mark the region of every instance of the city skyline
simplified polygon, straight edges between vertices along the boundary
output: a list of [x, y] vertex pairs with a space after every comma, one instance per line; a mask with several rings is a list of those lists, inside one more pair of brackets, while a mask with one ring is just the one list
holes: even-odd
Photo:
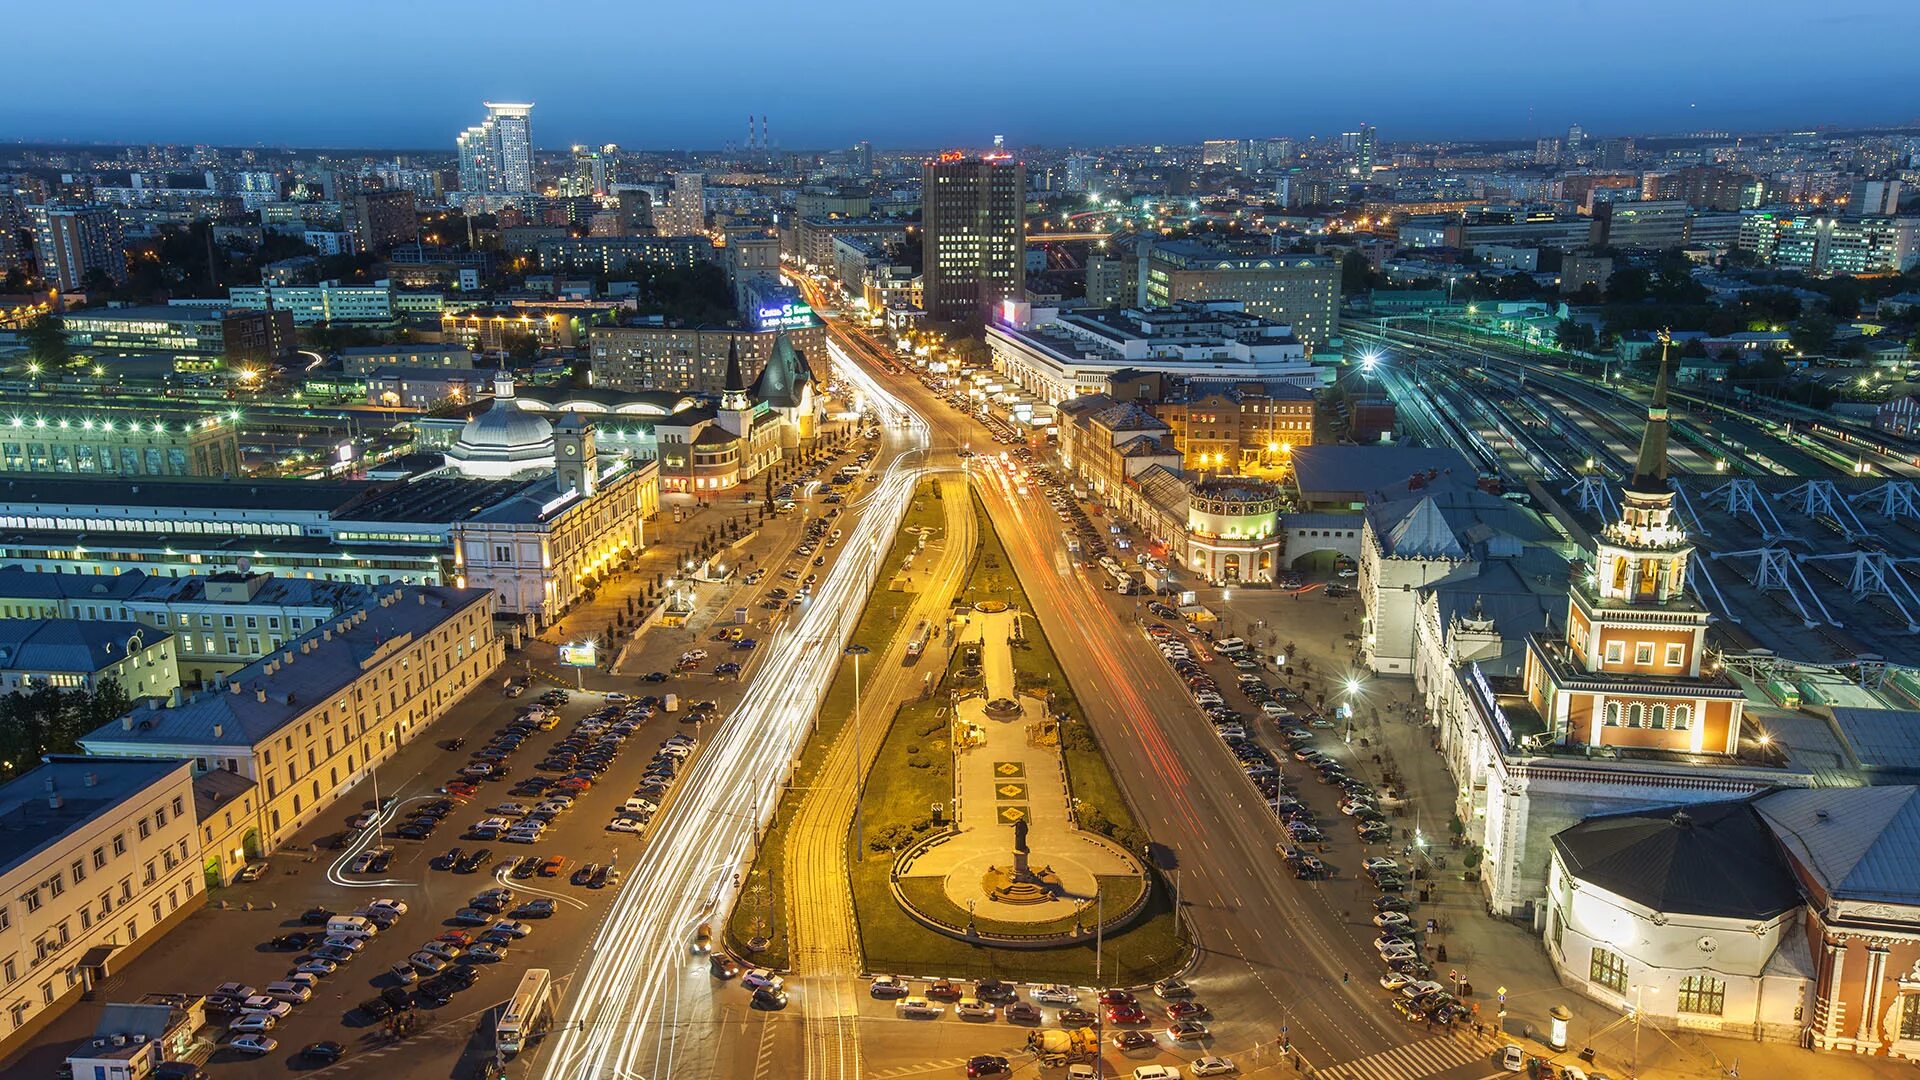
[[[87, 82], [68, 86], [58, 53], [27, 49], [15, 74], [27, 85], [63, 88], [0, 104], [0, 128], [18, 140], [133, 141], [399, 149], [441, 148], [468, 123], [480, 99], [540, 102], [540, 150], [607, 140], [634, 147], [713, 149], [741, 140], [747, 116], [771, 116], [771, 141], [783, 148], [824, 148], [865, 138], [886, 147], [984, 144], [998, 132], [1012, 145], [1174, 141], [1211, 137], [1336, 132], [1363, 121], [1378, 125], [1385, 140], [1533, 138], [1579, 123], [1595, 133], [1644, 134], [1709, 129], [1786, 129], [1819, 122], [1871, 126], [1910, 122], [1915, 113], [1904, 97], [1920, 63], [1901, 43], [1920, 36], [1920, 10], [1873, 0], [1797, 21], [1801, 35], [1746, 34], [1737, 66], [1688, 63], [1686, 43], [1729, 30], [1728, 15], [1759, 20], [1751, 5], [1704, 4], [1676, 10], [1631, 3], [1602, 21], [1576, 10], [1556, 14], [1506, 3], [1480, 13], [1479, 28], [1527, 27], [1525, 32], [1468, 29], [1433, 56], [1431, 18], [1380, 11], [1371, 30], [1347, 49], [1323, 45], [1355, 30], [1333, 12], [1277, 14], [1247, 3], [1219, 4], [1191, 30], [1195, 60], [1209, 52], [1207, 34], [1230, 28], [1239, 42], [1270, 43], [1245, 61], [1137, 69], [1124, 59], [1145, 43], [1142, 5], [1113, 5], [1097, 23], [1022, 23], [1028, 12], [997, 0], [973, 9], [969, 26], [941, 28], [954, 63], [898, 63], [912, 32], [873, 4], [843, 5], [831, 20], [758, 2], [738, 5], [732, 22], [752, 30], [718, 33], [692, 16], [624, 26], [611, 7], [588, 5], [579, 20], [492, 39], [523, 60], [504, 73], [476, 63], [474, 49], [354, 51], [364, 19], [293, 25], [297, 13], [260, 13], [217, 2], [188, 24], [136, 5], [106, 4]], [[379, 12], [392, 41], [434, 40], [449, 12], [433, 5]], [[150, 59], [164, 53], [218, 55], [218, 77], [149, 78]], [[1078, 78], [1107, 84], [1077, 111], [1036, 108]], [[25, 42], [57, 33], [59, 15], [29, 8], [11, 16]], [[329, 58], [325, 81], [290, 78], [305, 55]], [[825, 70], [804, 58], [832, 54], [875, 59]], [[803, 79], [829, 110], [795, 102], [793, 78]], [[1818, 81], [1787, 78], [1781, 73], [1820, 66], [1830, 73]], [[478, 47], [491, 35], [459, 30]]]

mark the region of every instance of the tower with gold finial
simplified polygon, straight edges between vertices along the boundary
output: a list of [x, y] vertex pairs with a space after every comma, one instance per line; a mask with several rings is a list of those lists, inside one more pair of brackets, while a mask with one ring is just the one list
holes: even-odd
[[1675, 492], [1669, 480], [1668, 447], [1670, 428], [1668, 404], [1670, 334], [1661, 332], [1661, 359], [1633, 472], [1624, 485], [1619, 518], [1604, 525], [1596, 536], [1590, 574], [1571, 584], [1564, 639], [1557, 641], [1530, 640], [1526, 674], [1527, 697], [1562, 743], [1730, 754], [1738, 749], [1741, 711], [1740, 690], [1728, 680], [1702, 671], [1709, 612], [1686, 592], [1687, 567], [1694, 546], [1674, 517]]
[[716, 418], [722, 427], [735, 436], [744, 436], [751, 425], [754, 405], [741, 367], [736, 337], [730, 337], [723, 390]]

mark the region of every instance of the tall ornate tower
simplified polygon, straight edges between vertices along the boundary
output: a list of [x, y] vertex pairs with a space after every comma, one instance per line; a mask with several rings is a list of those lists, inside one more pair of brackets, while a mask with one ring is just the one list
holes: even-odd
[[1676, 494], [1668, 480], [1668, 340], [1663, 333], [1661, 361], [1633, 474], [1624, 485], [1621, 518], [1602, 527], [1596, 541], [1591, 575], [1571, 585], [1565, 638], [1561, 642], [1530, 641], [1526, 676], [1528, 697], [1561, 742], [1727, 754], [1737, 750], [1742, 709], [1739, 689], [1723, 676], [1702, 673], [1702, 659], [1710, 613], [1686, 592], [1687, 563], [1694, 547], [1673, 518]]
[[593, 431], [575, 411], [564, 414], [554, 429], [555, 466], [557, 487], [563, 491], [570, 489], [577, 490], [582, 497], [594, 494], [598, 474], [596, 445]]
[[737, 345], [737, 337], [730, 337], [724, 387], [716, 419], [724, 429], [736, 436], [744, 436], [750, 424], [753, 406], [748, 387], [741, 368]]

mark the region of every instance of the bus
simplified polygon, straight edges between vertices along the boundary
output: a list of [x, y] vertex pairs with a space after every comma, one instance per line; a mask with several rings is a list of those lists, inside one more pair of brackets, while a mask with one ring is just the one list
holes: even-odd
[[554, 1020], [555, 1006], [549, 969], [533, 968], [524, 974], [511, 998], [503, 1007], [496, 1025], [495, 1039], [498, 1052], [509, 1057], [515, 1055], [529, 1042], [547, 1030]]
[[921, 656], [930, 638], [931, 628], [929, 621], [923, 619], [919, 621], [906, 647], [906, 656], [908, 663], [916, 660]]
[[1080, 539], [1077, 533], [1070, 529], [1061, 532], [1067, 551], [1071, 554], [1078, 554], [1081, 549]]

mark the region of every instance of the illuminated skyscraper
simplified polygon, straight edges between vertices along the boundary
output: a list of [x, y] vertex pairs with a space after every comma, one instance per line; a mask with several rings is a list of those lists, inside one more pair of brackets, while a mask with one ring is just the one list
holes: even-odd
[[705, 195], [703, 174], [696, 172], [675, 173], [667, 208], [668, 235], [689, 236], [703, 232], [705, 227]]
[[488, 118], [480, 124], [467, 129], [457, 137], [461, 190], [473, 194], [523, 194], [533, 192], [533, 178], [530, 121], [531, 103], [520, 104], [487, 102]]
[[1007, 299], [1022, 299], [1025, 280], [1025, 215], [1026, 174], [1024, 164], [1003, 153], [974, 158], [951, 152], [924, 164], [923, 198], [924, 307], [934, 319], [969, 322], [985, 319], [990, 309]]

